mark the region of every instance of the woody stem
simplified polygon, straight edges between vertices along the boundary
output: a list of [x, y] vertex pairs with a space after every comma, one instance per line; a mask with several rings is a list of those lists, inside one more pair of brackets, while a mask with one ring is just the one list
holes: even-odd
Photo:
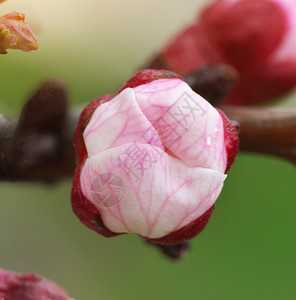
[[276, 156], [286, 159], [295, 164], [296, 164], [296, 109], [284, 109], [276, 108], [254, 107], [228, 106], [222, 106], [221, 108], [230, 119], [237, 121], [240, 125], [239, 135], [240, 139], [240, 151], [258, 153]]

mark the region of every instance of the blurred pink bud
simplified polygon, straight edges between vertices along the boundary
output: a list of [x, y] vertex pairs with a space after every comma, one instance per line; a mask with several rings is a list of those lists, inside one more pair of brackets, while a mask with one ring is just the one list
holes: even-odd
[[201, 13], [200, 17], [196, 22], [182, 30], [163, 50], [157, 59], [161, 66], [167, 68], [184, 75], [188, 75], [205, 64], [214, 63], [225, 63], [235, 67], [239, 72], [240, 80], [230, 97], [224, 101], [228, 104], [254, 104], [275, 99], [290, 91], [296, 84], [296, 0], [219, 0], [210, 5]]
[[20, 274], [1, 269], [0, 270], [0, 299], [7, 300], [70, 300], [69, 296], [59, 287], [54, 283], [48, 280], [44, 279], [37, 275], [32, 273], [24, 274]]
[[20, 13], [13, 12], [0, 17], [0, 54], [6, 54], [8, 49], [19, 49], [26, 52], [38, 49], [37, 38], [35, 34], [29, 26], [25, 21], [25, 15]]
[[112, 236], [121, 233], [136, 233], [142, 237], [163, 244], [176, 244], [193, 237], [203, 229], [211, 214], [215, 202], [221, 191], [226, 175], [224, 174], [234, 160], [238, 146], [238, 139], [236, 131], [230, 121], [196, 93], [176, 74], [166, 71], [144, 70], [130, 79], [117, 95], [97, 99], [88, 106], [82, 114], [75, 136], [75, 142], [78, 165], [75, 171], [72, 194], [72, 204], [75, 212], [84, 224], [105, 236]]

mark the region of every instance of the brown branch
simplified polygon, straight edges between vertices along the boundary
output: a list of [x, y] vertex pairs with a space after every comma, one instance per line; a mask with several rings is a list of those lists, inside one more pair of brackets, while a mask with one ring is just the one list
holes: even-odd
[[[75, 157], [73, 147], [73, 134], [78, 121], [78, 113], [68, 113], [68, 105], [67, 94], [62, 84], [56, 81], [48, 80], [41, 87], [26, 103], [18, 120], [9, 121], [0, 116], [0, 181], [31, 181], [50, 182], [57, 181], [63, 178], [72, 176], [75, 164]], [[225, 106], [221, 108], [230, 119], [237, 121], [240, 125], [240, 150], [278, 156], [296, 163], [296, 109], [288, 109], [248, 107], [233, 107]], [[207, 94], [208, 81], [197, 75], [197, 78], [200, 87], [204, 90], [204, 94]], [[213, 76], [205, 76], [209, 81], [213, 82]], [[220, 99], [221, 93], [214, 94]], [[223, 81], [227, 86], [229, 81]], [[220, 78], [217, 82], [221, 82]]]
[[287, 109], [255, 107], [227, 106], [223, 106], [222, 109], [230, 119], [235, 120], [240, 124], [240, 131], [239, 135], [240, 139], [240, 151], [259, 153], [267, 155], [271, 155], [286, 159], [295, 164], [296, 164], [296, 109]]

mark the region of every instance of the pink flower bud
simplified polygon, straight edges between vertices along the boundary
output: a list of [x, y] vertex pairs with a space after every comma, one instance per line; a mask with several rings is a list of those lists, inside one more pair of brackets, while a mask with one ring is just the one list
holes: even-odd
[[20, 274], [0, 269], [0, 300], [70, 300], [69, 296], [59, 287], [54, 283], [48, 280], [44, 279], [37, 275], [32, 273], [24, 274]]
[[0, 17], [0, 54], [5, 54], [7, 53], [6, 49], [19, 49], [26, 52], [37, 49], [38, 47], [37, 39], [35, 34], [29, 26], [25, 21], [25, 17], [22, 13], [13, 12]]
[[221, 191], [226, 175], [224, 174], [234, 160], [238, 147], [238, 138], [235, 128], [223, 113], [219, 112], [204, 99], [197, 94], [177, 75], [167, 71], [145, 70], [137, 74], [127, 82], [117, 95], [102, 97], [92, 102], [83, 112], [75, 135], [75, 143], [78, 166], [75, 171], [72, 194], [72, 202], [73, 210], [84, 224], [107, 237], [123, 233], [136, 233], [140, 236], [158, 243], [170, 245], [176, 244], [193, 237], [204, 228], [212, 212], [214, 204]]
[[163, 50], [157, 60], [164, 67], [178, 72], [183, 75], [187, 75], [199, 68], [204, 64], [215, 63], [225, 63], [235, 67], [239, 72], [240, 80], [236, 88], [225, 102], [229, 104], [253, 104], [271, 100], [286, 93], [296, 86], [296, 0], [219, 0], [208, 6], [202, 13], [197, 21], [180, 32]]

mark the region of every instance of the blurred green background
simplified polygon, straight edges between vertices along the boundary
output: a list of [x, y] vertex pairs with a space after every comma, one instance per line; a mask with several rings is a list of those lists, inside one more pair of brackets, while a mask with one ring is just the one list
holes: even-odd
[[[224, 299], [270, 299], [294, 299], [296, 295], [295, 286], [296, 252], [295, 225], [296, 195], [295, 186], [296, 170], [291, 164], [277, 159], [252, 155], [240, 154], [228, 176], [222, 193], [219, 198], [211, 221], [204, 232], [192, 241], [190, 255], [180, 262], [174, 264], [156, 250], [142, 242], [136, 235], [126, 235], [111, 239], [106, 239], [84, 227], [71, 211], [70, 200], [71, 179], [56, 185], [1, 183], [0, 214], [0, 267], [25, 272], [34, 271], [56, 282], [67, 290], [70, 296], [77, 300], [158, 299]], [[0, 56], [1, 65], [0, 80], [1, 84], [0, 113], [12, 118], [18, 115], [24, 101], [46, 77], [59, 77], [68, 87], [72, 104], [84, 106], [95, 97], [112, 92], [142, 64], [183, 24], [188, 22], [196, 13], [199, 7], [208, 1], [157, 1], [108, 1], [98, 0], [76, 1], [10, 0], [0, 6], [0, 12], [17, 10], [25, 12], [28, 20], [37, 32], [40, 46], [39, 51], [28, 53], [11, 51], [5, 56]], [[287, 106], [296, 106], [295, 93], [280, 104]]]

